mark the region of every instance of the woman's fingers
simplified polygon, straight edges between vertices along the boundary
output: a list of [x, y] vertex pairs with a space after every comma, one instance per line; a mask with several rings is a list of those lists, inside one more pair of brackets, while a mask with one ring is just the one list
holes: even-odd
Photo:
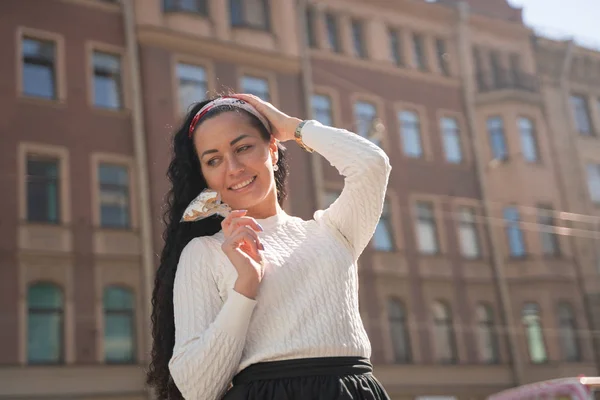
[[222, 229], [223, 229], [226, 235], [232, 230], [230, 228], [231, 222], [237, 218], [244, 216], [247, 212], [247, 210], [235, 210], [230, 212], [228, 216], [221, 222]]
[[262, 226], [252, 217], [245, 217], [245, 212], [239, 212], [232, 216], [231, 213], [222, 223], [222, 227], [224, 231], [226, 237], [232, 234], [238, 227], [243, 226], [247, 226], [257, 232], [262, 232], [263, 230]]
[[241, 226], [235, 229], [230, 237], [231, 242], [235, 246], [242, 247], [246, 245], [250, 245], [258, 250], [263, 250], [264, 248], [257, 233], [248, 226]]

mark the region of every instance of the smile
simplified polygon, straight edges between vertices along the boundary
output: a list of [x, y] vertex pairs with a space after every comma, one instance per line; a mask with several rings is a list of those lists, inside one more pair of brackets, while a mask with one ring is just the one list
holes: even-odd
[[256, 176], [245, 181], [230, 187], [230, 190], [239, 190], [244, 188], [248, 186], [254, 182], [256, 178]]

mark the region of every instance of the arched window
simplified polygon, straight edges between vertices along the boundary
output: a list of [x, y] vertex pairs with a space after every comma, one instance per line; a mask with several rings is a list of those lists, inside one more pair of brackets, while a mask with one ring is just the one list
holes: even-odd
[[104, 343], [105, 361], [108, 363], [130, 363], [134, 362], [135, 354], [135, 342], [134, 337], [135, 333], [134, 316], [134, 296], [132, 292], [125, 288], [110, 286], [105, 289], [104, 294]]
[[27, 295], [28, 317], [27, 325], [28, 336], [27, 357], [29, 364], [48, 364], [61, 363], [63, 360], [63, 311], [64, 305], [63, 294], [60, 288], [56, 285], [49, 283], [39, 283], [29, 286]]
[[456, 355], [455, 340], [452, 320], [450, 308], [444, 303], [437, 301], [433, 305], [434, 338], [436, 359], [441, 363], [448, 364], [456, 363], [457, 359]]
[[494, 318], [493, 313], [490, 307], [484, 304], [479, 304], [476, 309], [477, 329], [477, 346], [480, 359], [481, 362], [490, 364], [498, 362], [498, 353], [497, 338], [494, 323]]
[[563, 302], [558, 305], [559, 336], [560, 342], [564, 357], [567, 361], [580, 361], [580, 353], [574, 314], [570, 304]]
[[522, 314], [522, 320], [525, 327], [525, 331], [530, 358], [532, 363], [543, 363], [547, 361], [547, 353], [540, 320], [540, 313], [539, 306], [535, 303], [528, 303], [523, 307]]
[[393, 346], [394, 354], [394, 361], [397, 363], [407, 363], [411, 362], [411, 356], [409, 334], [408, 335], [406, 312], [404, 305], [399, 301], [395, 299], [389, 299], [387, 308], [390, 330], [390, 335]]

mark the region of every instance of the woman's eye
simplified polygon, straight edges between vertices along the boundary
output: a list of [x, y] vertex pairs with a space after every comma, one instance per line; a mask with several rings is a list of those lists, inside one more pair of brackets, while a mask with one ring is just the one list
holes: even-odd
[[217, 158], [214, 158], [210, 159], [207, 163], [207, 165], [212, 166], [216, 165], [216, 164], [218, 160]]
[[238, 148], [238, 152], [242, 152], [247, 150], [251, 148], [253, 146], [249, 145], [243, 145]]

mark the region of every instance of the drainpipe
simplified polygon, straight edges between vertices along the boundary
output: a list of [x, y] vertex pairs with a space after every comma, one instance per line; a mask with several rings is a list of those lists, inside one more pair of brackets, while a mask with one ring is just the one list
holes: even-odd
[[122, 0], [123, 13], [126, 43], [126, 53], [131, 85], [132, 105], [132, 119], [137, 186], [137, 190], [139, 201], [139, 221], [142, 256], [143, 308], [145, 334], [144, 341], [142, 362], [148, 362], [152, 342], [151, 329], [150, 310], [154, 271], [154, 263], [151, 230], [151, 213], [149, 189], [149, 181], [147, 165], [146, 139], [144, 132], [142, 93], [139, 71], [140, 71], [134, 4], [134, 0]]
[[[459, 17], [459, 25], [458, 38], [461, 66], [460, 70], [465, 74], [462, 78], [463, 90], [467, 121], [471, 135], [472, 154], [474, 158], [477, 177], [480, 187], [484, 211], [484, 217], [489, 221], [493, 218], [486, 180], [486, 168], [488, 167], [478, 150], [482, 148], [476, 122], [475, 99], [475, 90], [473, 86], [473, 75], [470, 62], [471, 54], [469, 23], [469, 5], [462, 0], [458, 5]], [[513, 317], [511, 301], [505, 274], [505, 268], [503, 256], [501, 252], [502, 247], [496, 231], [489, 222], [485, 226], [490, 239], [490, 250], [495, 281], [499, 295], [502, 319], [507, 331], [507, 339], [511, 360], [514, 386], [521, 386], [523, 367], [516, 335], [516, 325]]]
[[[581, 262], [577, 248], [577, 238], [573, 235], [569, 235], [569, 240], [573, 253], [573, 263], [576, 273], [578, 287], [582, 295], [582, 299], [585, 315], [588, 322], [588, 328], [592, 331], [591, 340], [594, 363], [599, 374], [600, 372], [600, 345], [596, 336], [593, 309], [592, 305], [585, 288], [585, 275], [581, 266]], [[569, 75], [572, 64], [575, 44], [571, 39], [568, 43], [561, 69], [559, 79], [560, 92], [564, 108], [569, 116], [570, 108], [569, 98], [570, 94]], [[563, 206], [568, 207], [568, 201], [566, 195], [566, 190], [564, 177], [557, 169], [555, 172], [555, 177], [558, 187], [558, 192]], [[578, 162], [581, 158], [575, 140], [568, 140], [574, 159]], [[570, 174], [569, 179], [578, 179], [580, 188], [586, 185], [580, 173]], [[554, 144], [551, 148], [553, 152], [553, 159], [558, 160], [558, 150], [557, 145], [558, 139], [555, 136]], [[547, 120], [549, 121], [545, 103], [544, 102], [543, 112]], [[586, 203], [584, 212], [589, 215], [591, 211]], [[596, 256], [598, 256], [598, 249], [595, 249]], [[550, 132], [554, 132], [552, 128], [548, 127]]]

